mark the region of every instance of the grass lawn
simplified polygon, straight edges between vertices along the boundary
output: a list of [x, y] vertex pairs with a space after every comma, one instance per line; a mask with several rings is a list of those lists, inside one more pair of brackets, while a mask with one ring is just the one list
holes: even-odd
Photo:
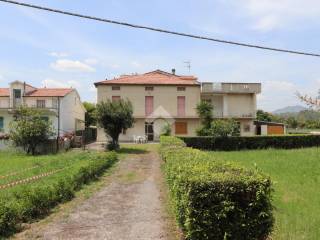
[[275, 215], [276, 223], [272, 239], [309, 239], [320, 239], [320, 193], [319, 189], [320, 183], [320, 148], [306, 148], [308, 149], [290, 150], [263, 150], [251, 151], [229, 152], [212, 152], [213, 158], [223, 161], [228, 161], [235, 162], [243, 166], [253, 169], [257, 169], [270, 176], [273, 182], [274, 190], [274, 197]]

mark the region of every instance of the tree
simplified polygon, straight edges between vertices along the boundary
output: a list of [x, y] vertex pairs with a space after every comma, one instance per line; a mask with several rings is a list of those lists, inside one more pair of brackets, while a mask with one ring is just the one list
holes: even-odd
[[95, 126], [97, 123], [97, 114], [96, 105], [92, 103], [88, 102], [83, 102], [83, 104], [86, 110], [85, 117], [85, 125], [86, 127]]
[[54, 132], [51, 121], [43, 117], [42, 110], [29, 108], [24, 105], [17, 110], [16, 115], [16, 119], [10, 123], [10, 138], [16, 146], [21, 146], [29, 154], [35, 155], [37, 146], [46, 141], [51, 137], [54, 136]]
[[162, 127], [161, 132], [161, 136], [170, 136], [172, 131], [171, 130], [171, 125], [168, 123], [164, 123], [166, 124]]
[[273, 117], [271, 114], [262, 110], [257, 110], [257, 120], [260, 121], [271, 122]]
[[127, 129], [132, 127], [134, 123], [133, 112], [133, 108], [131, 102], [128, 100], [124, 100], [120, 99], [122, 100], [112, 101], [108, 100], [104, 102], [97, 104], [97, 121], [99, 125], [103, 128], [107, 136], [109, 136], [112, 140], [109, 142], [108, 147], [109, 150], [119, 149], [119, 136], [121, 132]]
[[212, 104], [206, 101], [201, 101], [201, 102], [197, 104], [196, 110], [201, 122], [201, 126], [198, 130], [197, 128], [197, 135], [201, 136], [205, 136], [209, 135], [209, 130], [211, 126], [211, 122], [213, 121], [213, 108]]
[[292, 115], [290, 118], [289, 116], [287, 120], [286, 121], [286, 122], [289, 127], [290, 128], [294, 128], [292, 129], [298, 128], [299, 124], [298, 120], [294, 117]]

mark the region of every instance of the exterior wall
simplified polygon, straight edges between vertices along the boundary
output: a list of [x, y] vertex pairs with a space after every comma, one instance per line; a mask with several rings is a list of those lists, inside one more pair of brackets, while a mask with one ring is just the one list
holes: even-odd
[[[84, 128], [85, 115], [85, 111], [84, 107], [81, 102], [80, 98], [76, 91], [73, 91], [67, 95], [63, 98], [60, 99], [60, 130], [61, 128], [60, 134], [63, 134], [67, 132], [72, 132], [78, 130], [83, 130]], [[78, 123], [82, 121], [82, 124]], [[76, 127], [80, 127], [77, 130]]]
[[[175, 121], [183, 122], [187, 122], [188, 132], [188, 134], [184, 135], [176, 135], [179, 136], [196, 136], [196, 129], [199, 127], [200, 123], [198, 119], [175, 119], [177, 120], [171, 119], [158, 119], [154, 120], [154, 141], [159, 141], [160, 134], [162, 129], [165, 124], [169, 123], [171, 127], [171, 131], [172, 135], [175, 135]], [[119, 141], [126, 142], [132, 142], [133, 140], [133, 136], [144, 136], [145, 134], [145, 123], [146, 121], [150, 121], [150, 119], [136, 119], [135, 123], [133, 128], [127, 129], [126, 134], [120, 134], [119, 139]], [[103, 142], [107, 141], [107, 139], [103, 129], [102, 128], [98, 128], [98, 132], [97, 141], [99, 142]]]
[[145, 91], [145, 86], [122, 85], [120, 90], [112, 90], [112, 86], [106, 85], [101, 85], [96, 88], [98, 88], [98, 102], [109, 99], [110, 101], [112, 98], [112, 96], [119, 96], [124, 99], [128, 99], [132, 102], [134, 111], [134, 117], [142, 118], [145, 117], [145, 96], [153, 96], [154, 98], [153, 111], [154, 109], [154, 117], [176, 117], [178, 114], [177, 104], [178, 104], [177, 96], [186, 96], [185, 109], [185, 113], [186, 117], [197, 117], [196, 109], [195, 108], [200, 99], [200, 86], [186, 86], [186, 91], [177, 91], [177, 86], [154, 86], [154, 91]]
[[226, 101], [227, 107], [227, 112], [223, 112], [229, 117], [250, 117], [255, 118], [256, 116], [256, 103], [255, 99], [254, 94], [229, 94], [224, 97], [228, 100]]
[[4, 110], [0, 110], [0, 117], [3, 117], [4, 119], [4, 133], [9, 133], [9, 126], [10, 122], [14, 119], [13, 118], [12, 114], [9, 114], [7, 110], [3, 109]]
[[256, 129], [255, 128], [254, 121], [250, 119], [248, 120], [246, 120], [240, 119], [236, 121], [240, 122], [240, 135], [243, 136], [254, 136], [255, 134]]

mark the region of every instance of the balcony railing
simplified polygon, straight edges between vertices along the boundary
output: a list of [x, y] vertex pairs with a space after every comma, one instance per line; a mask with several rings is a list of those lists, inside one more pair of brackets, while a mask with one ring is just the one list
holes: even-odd
[[261, 93], [261, 84], [259, 83], [202, 83], [201, 86], [201, 92], [204, 93], [257, 93]]

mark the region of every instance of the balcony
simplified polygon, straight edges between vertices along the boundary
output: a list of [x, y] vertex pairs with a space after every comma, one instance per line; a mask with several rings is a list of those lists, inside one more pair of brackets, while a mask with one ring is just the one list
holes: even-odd
[[259, 83], [202, 83], [201, 86], [201, 92], [204, 93], [246, 93], [251, 94], [249, 93], [256, 94], [261, 93], [261, 84]]

